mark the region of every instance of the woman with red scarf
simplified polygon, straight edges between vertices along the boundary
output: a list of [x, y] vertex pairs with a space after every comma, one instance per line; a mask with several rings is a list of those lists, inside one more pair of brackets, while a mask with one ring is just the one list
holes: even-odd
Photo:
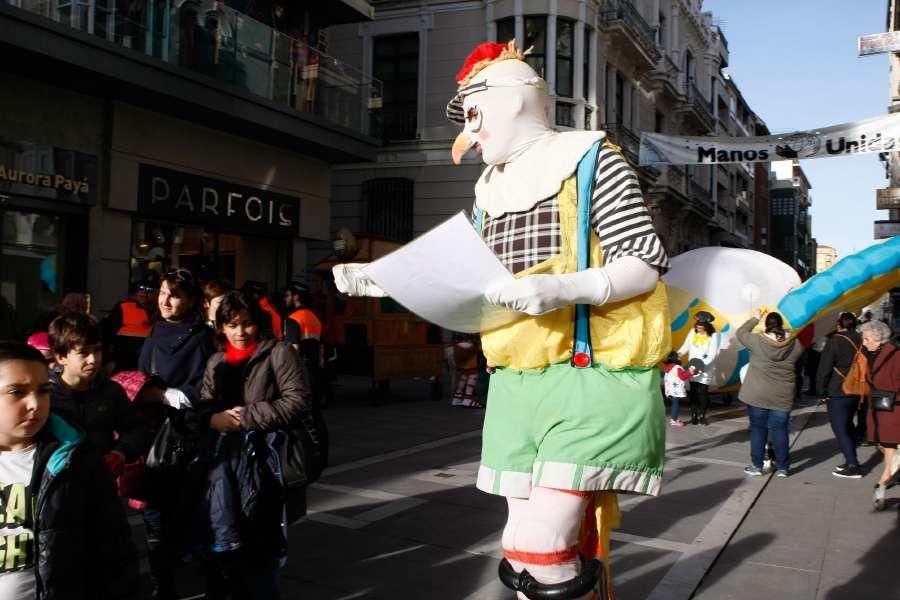
[[[224, 495], [240, 496], [248, 485], [261, 485], [258, 481], [246, 482], [240, 478], [254, 475], [239, 467], [241, 453], [251, 444], [264, 444], [268, 433], [283, 431], [304, 423], [315, 441], [316, 435], [310, 414], [310, 394], [308, 380], [295, 351], [289, 344], [274, 341], [270, 325], [271, 321], [253, 297], [237, 290], [224, 296], [216, 312], [216, 324], [224, 349], [210, 358], [204, 376], [197, 413], [200, 425], [214, 430], [216, 465], [233, 465], [233, 485]], [[242, 504], [225, 497], [224, 504], [234, 507], [233, 514], [222, 515], [222, 498], [211, 498], [210, 525], [213, 532], [210, 550], [228, 591], [235, 598], [262, 599], [278, 598], [278, 570], [286, 555], [286, 548], [279, 536], [283, 519], [281, 510], [262, 510], [260, 519], [248, 519], [241, 512]], [[278, 503], [280, 481], [267, 488]], [[228, 543], [220, 543], [223, 523], [227, 523]], [[212, 494], [223, 492], [211, 489]]]

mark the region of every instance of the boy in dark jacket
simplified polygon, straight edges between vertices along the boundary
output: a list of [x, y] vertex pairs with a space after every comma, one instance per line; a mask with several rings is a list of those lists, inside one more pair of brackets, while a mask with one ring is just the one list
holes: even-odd
[[24, 344], [0, 341], [0, 484], [4, 522], [0, 532], [0, 597], [21, 600], [64, 598], [72, 600], [131, 599], [140, 597], [140, 585], [137, 559], [122, 505], [116, 495], [112, 479], [90, 447], [81, 443], [84, 435], [59, 416], [50, 413], [50, 386], [45, 360], [38, 351]]
[[50, 344], [59, 368], [50, 375], [52, 410], [85, 431], [87, 443], [103, 456], [103, 460], [110, 472], [117, 476], [121, 474], [126, 463], [134, 461], [147, 450], [152, 440], [148, 429], [121, 387], [101, 374], [101, 340], [100, 327], [91, 316], [83, 314], [71, 313], [59, 317], [52, 322], [49, 329]]

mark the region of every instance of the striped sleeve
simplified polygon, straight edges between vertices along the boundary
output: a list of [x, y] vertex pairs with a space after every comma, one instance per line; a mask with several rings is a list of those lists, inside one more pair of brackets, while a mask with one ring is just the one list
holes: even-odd
[[621, 155], [612, 149], [602, 148], [598, 156], [591, 210], [591, 224], [598, 235], [603, 249], [605, 265], [625, 256], [635, 256], [664, 271], [669, 268], [669, 259], [662, 243], [655, 231], [652, 220], [644, 202], [636, 175]]

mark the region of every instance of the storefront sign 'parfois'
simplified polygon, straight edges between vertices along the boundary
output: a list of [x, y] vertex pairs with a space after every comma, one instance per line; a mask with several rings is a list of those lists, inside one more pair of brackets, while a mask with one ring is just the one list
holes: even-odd
[[171, 221], [204, 225], [226, 231], [260, 235], [293, 236], [298, 232], [299, 198], [265, 190], [238, 185], [232, 183], [141, 163], [139, 171], [138, 212], [142, 215]]

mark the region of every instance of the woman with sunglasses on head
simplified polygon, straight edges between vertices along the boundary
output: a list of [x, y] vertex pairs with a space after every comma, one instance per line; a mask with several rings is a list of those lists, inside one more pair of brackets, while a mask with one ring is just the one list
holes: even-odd
[[[162, 381], [166, 387], [162, 400], [174, 433], [185, 432], [184, 444], [189, 445], [190, 441], [186, 422], [187, 410], [198, 402], [201, 382], [207, 361], [214, 351], [212, 336], [202, 313], [202, 296], [199, 284], [187, 269], [175, 269], [166, 273], [161, 280], [158, 297], [158, 317], [142, 348], [138, 363], [138, 369]], [[153, 600], [175, 599], [174, 566], [184, 553], [191, 509], [196, 486], [188, 475], [186, 464], [180, 464], [164, 473], [151, 473], [151, 497], [143, 516], [147, 527]]]

